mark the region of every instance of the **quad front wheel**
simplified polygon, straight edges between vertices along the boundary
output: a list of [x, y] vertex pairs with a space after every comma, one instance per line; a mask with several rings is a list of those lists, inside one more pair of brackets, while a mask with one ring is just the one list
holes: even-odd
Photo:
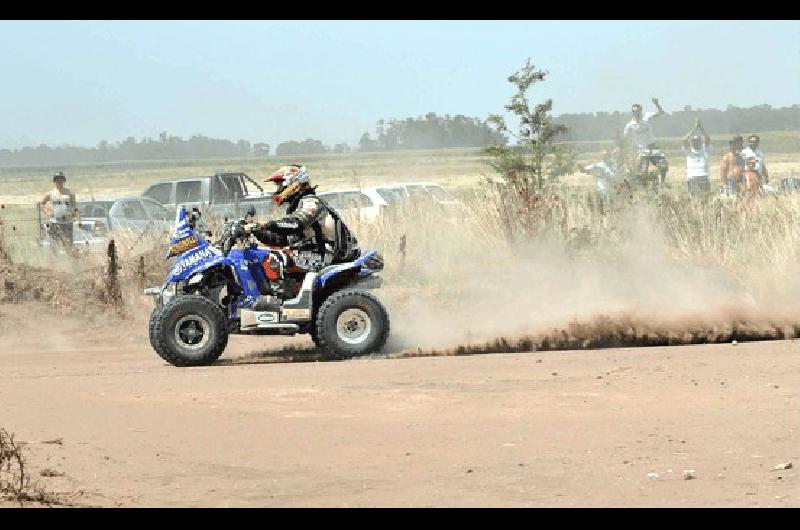
[[228, 339], [227, 319], [221, 306], [202, 296], [190, 295], [175, 297], [163, 306], [155, 309], [150, 321], [150, 341], [154, 349], [164, 360], [176, 366], [198, 366], [211, 364], [218, 359], [226, 347]]

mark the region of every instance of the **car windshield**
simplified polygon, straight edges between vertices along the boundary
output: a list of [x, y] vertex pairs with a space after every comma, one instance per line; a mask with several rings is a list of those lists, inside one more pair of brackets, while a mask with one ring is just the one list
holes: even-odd
[[427, 195], [425, 188], [421, 185], [408, 185], [407, 188], [411, 197], [426, 197]]
[[169, 220], [171, 216], [167, 210], [162, 206], [154, 201], [142, 200], [142, 204], [147, 214], [148, 219], [155, 220]]
[[388, 188], [379, 188], [375, 190], [385, 202], [389, 205], [396, 205], [402, 203], [402, 196], [400, 191]]
[[133, 200], [127, 200], [123, 201], [117, 201], [111, 209], [111, 217], [115, 219], [124, 219], [130, 221], [142, 221], [147, 219], [147, 214], [139, 201]]
[[78, 203], [78, 207], [81, 217], [91, 218], [93, 217], [98, 218], [102, 218], [106, 217], [109, 209], [114, 202], [109, 201], [94, 201], [90, 202]]
[[357, 191], [344, 191], [342, 192], [328, 192], [320, 194], [319, 197], [325, 201], [329, 205], [338, 210], [342, 210], [364, 208], [373, 206], [372, 201], [367, 195]]
[[453, 199], [445, 190], [438, 186], [426, 186], [426, 188], [437, 200], [444, 201], [452, 201]]

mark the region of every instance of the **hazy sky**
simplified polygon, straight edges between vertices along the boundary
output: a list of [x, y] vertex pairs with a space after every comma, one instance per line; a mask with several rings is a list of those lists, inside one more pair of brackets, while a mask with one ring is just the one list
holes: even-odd
[[647, 21], [330, 21], [154, 22], [2, 21], [0, 33], [0, 147], [15, 147], [32, 142], [93, 146], [102, 138], [117, 142], [127, 136], [157, 136], [161, 130], [184, 137], [197, 133], [215, 137], [269, 142], [315, 137], [328, 144], [345, 141], [352, 145], [381, 118], [400, 118], [432, 112], [484, 117], [500, 110], [514, 91], [505, 78], [530, 56], [551, 75], [533, 97], [554, 97], [554, 113], [625, 110], [636, 100], [650, 109], [649, 96], [659, 96], [667, 112], [685, 106], [719, 108], [767, 103], [778, 107], [800, 103], [800, 21]]

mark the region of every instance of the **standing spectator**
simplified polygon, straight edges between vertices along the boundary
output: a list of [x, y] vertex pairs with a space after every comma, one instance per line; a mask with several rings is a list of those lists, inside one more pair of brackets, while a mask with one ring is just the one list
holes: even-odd
[[762, 191], [761, 184], [762, 186], [762, 178], [760, 172], [756, 169], [757, 161], [756, 156], [749, 156], [745, 162], [744, 179], [743, 177], [744, 185], [744, 191], [749, 194], [760, 194]]
[[705, 192], [710, 192], [709, 169], [710, 137], [702, 127], [698, 118], [693, 128], [688, 132], [683, 141], [682, 149], [686, 156], [687, 174], [687, 190], [691, 194], [699, 190]]
[[720, 171], [720, 178], [726, 189], [727, 194], [732, 195], [736, 193], [741, 183], [744, 170], [744, 160], [742, 153], [743, 140], [741, 136], [735, 136], [729, 143], [729, 152], [724, 155], [721, 162]]
[[666, 158], [658, 151], [650, 122], [652, 118], [666, 114], [659, 102], [658, 98], [652, 98], [652, 102], [657, 107], [657, 112], [649, 112], [643, 115], [641, 105], [637, 103], [632, 106], [632, 118], [626, 125], [624, 129], [624, 135], [632, 138], [637, 149], [639, 158], [637, 171], [641, 174], [646, 166], [647, 162], [652, 163], [659, 169], [661, 184], [664, 183], [668, 169], [668, 164]]
[[756, 159], [755, 169], [763, 178], [765, 183], [769, 182], [768, 172], [764, 160], [764, 156], [762, 150], [759, 149], [760, 139], [757, 134], [751, 134], [748, 138], [748, 146], [742, 150], [742, 155], [745, 160], [752, 156]]
[[52, 177], [56, 187], [45, 194], [39, 204], [45, 206], [45, 211], [49, 216], [49, 232], [54, 251], [58, 245], [63, 246], [68, 251], [72, 251], [74, 242], [73, 227], [73, 222], [76, 218], [78, 213], [75, 194], [64, 186], [66, 178], [62, 172], [58, 172]]

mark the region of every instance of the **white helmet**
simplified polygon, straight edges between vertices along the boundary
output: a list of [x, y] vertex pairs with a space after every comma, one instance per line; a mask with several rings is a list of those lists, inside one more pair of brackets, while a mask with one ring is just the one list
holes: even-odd
[[273, 199], [279, 205], [291, 198], [301, 191], [301, 185], [306, 185], [310, 183], [310, 178], [305, 166], [297, 164], [291, 164], [280, 168], [266, 179], [265, 182], [274, 182], [277, 186], [277, 190], [273, 195]]

